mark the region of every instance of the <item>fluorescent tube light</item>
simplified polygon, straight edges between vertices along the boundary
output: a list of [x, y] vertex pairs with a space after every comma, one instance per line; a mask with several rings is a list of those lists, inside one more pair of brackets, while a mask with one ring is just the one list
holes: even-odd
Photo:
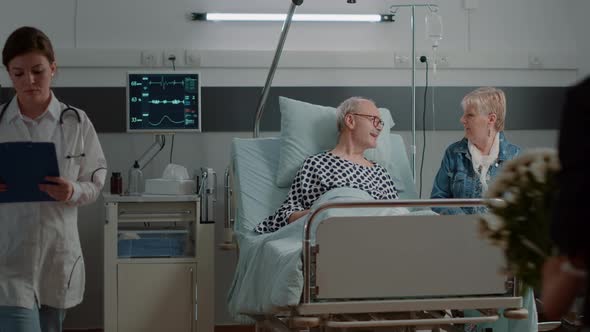
[[[367, 14], [366, 15], [360, 14], [293, 14], [293, 21], [322, 22], [393, 22], [393, 15]], [[287, 14], [253, 13], [192, 13], [191, 16], [193, 20], [208, 21], [236, 21], [240, 22], [251, 21], [285, 21]]]

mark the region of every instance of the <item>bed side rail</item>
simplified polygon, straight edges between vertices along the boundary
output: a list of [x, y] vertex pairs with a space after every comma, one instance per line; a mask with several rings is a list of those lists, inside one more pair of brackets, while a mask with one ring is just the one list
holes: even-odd
[[230, 166], [225, 169], [224, 176], [224, 231], [223, 242], [218, 245], [221, 250], [234, 250], [238, 247], [234, 239], [233, 228], [234, 223], [233, 212], [233, 201], [232, 178], [232, 174]]
[[[287, 332], [305, 330], [313, 328], [329, 328], [341, 330], [345, 330], [349, 328], [386, 328], [419, 327], [421, 330], [428, 329], [428, 331], [439, 331], [442, 327], [445, 331], [454, 332], [460, 332], [464, 331], [464, 324], [475, 324], [487, 322], [493, 322], [499, 319], [497, 310], [480, 310], [482, 316], [478, 317], [455, 317], [447, 311], [390, 312], [386, 313], [340, 314], [335, 314], [320, 316], [307, 316], [289, 315], [280, 317], [269, 315], [250, 315], [255, 320], [257, 328], [265, 328], [275, 331], [283, 331]], [[409, 331], [415, 331], [415, 329], [409, 329]]]
[[[302, 299], [302, 303], [311, 303], [312, 297], [317, 291], [311, 279], [313, 273], [312, 260], [314, 260], [317, 254], [317, 248], [312, 247], [312, 224], [325, 222], [319, 221], [317, 217], [320, 213], [329, 209], [342, 208], [393, 207], [422, 207], [445, 206], [477, 206], [486, 204], [488, 200], [476, 199], [457, 199], [447, 200], [435, 199], [433, 200], [395, 200], [383, 201], [333, 202], [325, 204], [316, 209], [306, 221], [304, 226], [303, 255], [304, 285]], [[367, 217], [368, 220], [379, 219], [384, 217]], [[513, 287], [512, 292], [517, 293]], [[344, 221], [347, 217], [341, 217]], [[495, 288], [500, 288], [497, 284]], [[329, 217], [327, 220], [333, 219]]]

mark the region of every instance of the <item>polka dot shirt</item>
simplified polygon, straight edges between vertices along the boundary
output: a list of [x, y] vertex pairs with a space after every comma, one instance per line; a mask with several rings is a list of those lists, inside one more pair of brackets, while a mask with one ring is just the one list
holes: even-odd
[[288, 220], [292, 213], [309, 209], [320, 196], [331, 189], [345, 187], [364, 190], [377, 200], [398, 199], [397, 191], [391, 178], [386, 169], [376, 163], [371, 167], [363, 166], [339, 157], [329, 152], [323, 152], [307, 158], [296, 175], [292, 184], [286, 200], [276, 211], [274, 215], [268, 217], [255, 227], [255, 231], [262, 234], [274, 232], [288, 224]]

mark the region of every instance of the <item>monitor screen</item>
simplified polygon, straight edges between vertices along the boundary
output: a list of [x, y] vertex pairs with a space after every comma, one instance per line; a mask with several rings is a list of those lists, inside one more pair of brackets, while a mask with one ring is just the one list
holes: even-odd
[[158, 72], [129, 72], [127, 76], [127, 132], [180, 132], [201, 131], [201, 77], [199, 72], [191, 71], [162, 71]]

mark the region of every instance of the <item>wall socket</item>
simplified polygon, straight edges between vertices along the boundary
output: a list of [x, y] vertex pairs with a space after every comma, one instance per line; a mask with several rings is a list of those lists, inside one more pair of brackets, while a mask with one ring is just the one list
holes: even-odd
[[166, 49], [163, 53], [163, 66], [172, 68], [173, 64], [171, 59], [174, 59], [174, 64], [177, 68], [184, 65], [183, 49]]
[[[395, 68], [400, 69], [409, 69], [412, 65], [411, 61], [410, 56], [403, 53], [396, 53], [394, 56], [394, 60]], [[415, 60], [416, 69], [425, 69], [425, 63], [420, 62], [420, 57], [423, 55], [427, 57], [429, 68], [433, 68], [432, 54], [423, 54], [417, 53]], [[437, 56], [437, 68], [449, 68], [449, 57], [446, 55], [438, 53]]]
[[200, 56], [198, 51], [196, 50], [187, 49], [186, 51], [185, 49], [185, 63], [187, 67], [200, 67]]
[[411, 63], [410, 56], [402, 53], [395, 53], [394, 58], [394, 64], [395, 68], [411, 68]]
[[152, 50], [141, 50], [141, 65], [145, 67], [163, 67], [173, 69], [172, 57], [174, 60], [174, 65], [176, 68], [181, 67], [199, 67], [201, 62], [200, 52], [198, 50], [190, 49], [156, 49]]
[[[437, 54], [437, 59], [436, 63], [437, 65], [437, 69], [444, 68], [448, 68], [450, 64], [449, 63], [449, 58], [447, 55], [438, 53], [440, 54]], [[421, 55], [416, 56], [416, 68], [423, 68], [425, 67], [425, 63], [420, 62], [420, 59]], [[428, 55], [423, 55], [427, 57], [429, 68], [433, 68], [434, 61], [433, 60], [432, 54]]]
[[145, 50], [141, 52], [141, 64], [142, 66], [151, 67], [155, 67], [160, 65], [161, 61], [161, 54], [158, 52], [154, 50]]

